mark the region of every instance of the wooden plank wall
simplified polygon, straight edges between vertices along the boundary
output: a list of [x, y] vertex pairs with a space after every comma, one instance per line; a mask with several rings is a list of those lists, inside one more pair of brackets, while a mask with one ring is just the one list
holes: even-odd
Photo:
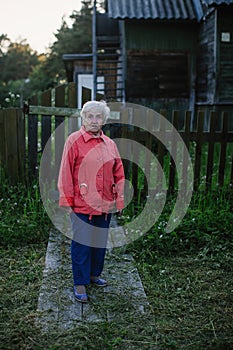
[[209, 16], [207, 21], [203, 21], [200, 25], [200, 31], [198, 43], [197, 70], [197, 89], [196, 94], [197, 98], [197, 102], [203, 102], [208, 103], [213, 102], [215, 98], [216, 80], [216, 63], [215, 40], [215, 31], [216, 11], [213, 11]]
[[127, 95], [131, 100], [135, 98], [148, 98], [157, 99], [161, 98], [165, 99], [172, 98], [180, 99], [189, 97], [189, 88], [188, 71], [190, 71], [189, 66], [189, 56], [187, 52], [165, 52], [159, 52], [156, 50], [142, 50], [138, 51], [132, 50], [128, 50], [127, 55]]
[[[217, 88], [217, 100], [221, 102], [227, 102], [233, 100], [233, 59], [232, 61], [233, 53], [232, 26], [233, 10], [232, 6], [226, 6], [228, 7], [223, 7], [218, 10], [218, 23], [219, 39], [217, 49], [218, 49], [217, 53], [219, 58], [217, 70], [217, 74], [219, 81]], [[221, 32], [229, 33], [230, 39], [227, 43], [221, 40]]]

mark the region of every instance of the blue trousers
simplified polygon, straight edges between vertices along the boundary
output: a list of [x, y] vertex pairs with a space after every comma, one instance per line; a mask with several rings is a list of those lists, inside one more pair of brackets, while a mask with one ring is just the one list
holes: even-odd
[[96, 215], [90, 216], [85, 214], [75, 213], [71, 213], [71, 221], [73, 234], [73, 238], [71, 244], [71, 254], [73, 278], [74, 285], [86, 285], [90, 284], [90, 276], [100, 276], [103, 270], [109, 226], [111, 217], [111, 214]]

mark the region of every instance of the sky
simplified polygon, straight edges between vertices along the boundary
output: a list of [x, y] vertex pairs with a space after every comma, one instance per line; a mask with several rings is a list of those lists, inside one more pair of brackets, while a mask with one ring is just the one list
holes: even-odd
[[56, 39], [54, 35], [61, 26], [62, 22], [62, 18], [64, 15], [68, 24], [71, 24], [69, 17], [75, 9], [77, 12], [81, 7], [81, 0], [9, 0], [5, 0], [0, 12], [0, 34], [7, 34], [12, 43], [21, 39], [26, 39], [31, 48], [40, 54], [46, 52], [46, 50]]

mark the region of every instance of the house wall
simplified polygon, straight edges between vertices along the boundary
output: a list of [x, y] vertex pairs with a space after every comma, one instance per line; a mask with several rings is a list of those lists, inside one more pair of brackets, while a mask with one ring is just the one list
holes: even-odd
[[169, 107], [170, 108], [189, 108], [193, 77], [195, 74], [195, 53], [197, 42], [197, 24], [184, 22], [180, 23], [174, 22], [161, 22], [149, 20], [125, 20], [125, 27], [126, 67], [126, 95], [127, 101], [146, 104], [157, 109]]
[[186, 22], [185, 21], [181, 23], [169, 21], [160, 21], [156, 20], [156, 22], [152, 20], [125, 20], [126, 49], [146, 49], [169, 50], [173, 50], [190, 51], [195, 50], [196, 46], [197, 34], [197, 27], [194, 23]]
[[[229, 130], [233, 131], [233, 110], [232, 106], [233, 102], [233, 28], [232, 24], [233, 12], [233, 6], [228, 6], [217, 7], [200, 25], [199, 40], [197, 63], [197, 68], [196, 101], [198, 110], [204, 110], [207, 116], [213, 108], [220, 116], [223, 111], [228, 113], [228, 126]], [[230, 33], [230, 42], [223, 42], [221, 38], [221, 33], [223, 32]], [[205, 124], [205, 128], [209, 129], [209, 121], [206, 117]], [[219, 118], [219, 125], [221, 121]]]
[[93, 66], [92, 59], [90, 60], [80, 60], [74, 61], [73, 66], [73, 81], [77, 82], [76, 81], [76, 78], [78, 74], [93, 74], [93, 71], [92, 64]]
[[216, 84], [216, 53], [217, 55], [215, 43], [216, 45], [216, 10], [210, 14], [200, 25], [199, 40], [197, 60], [197, 93], [196, 97], [197, 102], [202, 103], [210, 104], [214, 103], [215, 98]]
[[[218, 45], [218, 58], [217, 75], [218, 81], [217, 85], [216, 98], [218, 102], [233, 102], [233, 6], [225, 6], [220, 8], [218, 12], [218, 35], [217, 39]], [[230, 37], [230, 41], [225, 41], [222, 37], [222, 33], [228, 33]]]

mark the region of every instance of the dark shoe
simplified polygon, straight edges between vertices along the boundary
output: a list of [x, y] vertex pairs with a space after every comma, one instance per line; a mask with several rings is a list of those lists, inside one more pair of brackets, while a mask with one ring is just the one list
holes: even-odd
[[91, 282], [92, 283], [99, 287], [103, 287], [107, 286], [107, 281], [101, 278], [95, 278], [97, 279], [92, 279]]
[[77, 292], [77, 288], [78, 287], [74, 286], [74, 295], [77, 300], [82, 303], [87, 303], [88, 301], [88, 295], [86, 293], [82, 294], [81, 294]]

